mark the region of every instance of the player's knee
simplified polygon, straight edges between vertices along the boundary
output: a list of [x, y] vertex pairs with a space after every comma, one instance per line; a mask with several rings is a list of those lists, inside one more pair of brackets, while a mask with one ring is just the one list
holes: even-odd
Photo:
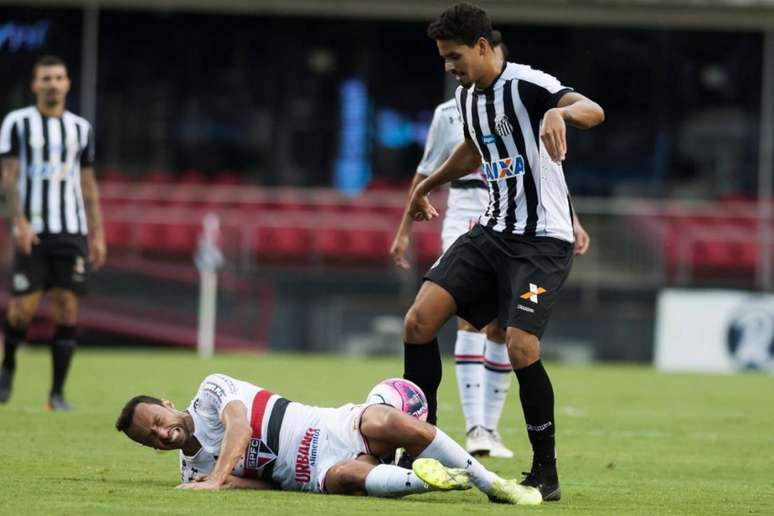
[[346, 461], [333, 465], [326, 474], [326, 488], [330, 494], [358, 494], [365, 491], [365, 480], [361, 470], [363, 468], [358, 468], [354, 461]]
[[488, 340], [496, 343], [505, 344], [506, 340], [506, 333], [505, 329], [501, 327], [495, 322], [488, 325], [485, 330], [486, 335]]
[[22, 303], [10, 301], [7, 313], [8, 322], [14, 327], [18, 329], [26, 329], [34, 316], [34, 310], [26, 306]]
[[538, 338], [534, 335], [516, 328], [508, 328], [506, 342], [508, 347], [508, 351], [511, 362], [515, 368], [520, 368], [525, 367], [535, 362], [540, 359], [540, 347]]
[[420, 310], [412, 306], [407, 313], [404, 319], [404, 338], [406, 342], [415, 343], [423, 343], [431, 341], [435, 335], [430, 334], [430, 329]]
[[77, 322], [78, 308], [78, 298], [72, 292], [63, 292], [59, 291], [54, 297], [54, 318], [56, 323], [60, 325], [74, 326]]
[[399, 411], [396, 410], [391, 412], [387, 423], [389, 430], [400, 437], [401, 445], [406, 448], [414, 447], [418, 446], [423, 449], [431, 442], [434, 436], [434, 428], [429, 424], [418, 420]]

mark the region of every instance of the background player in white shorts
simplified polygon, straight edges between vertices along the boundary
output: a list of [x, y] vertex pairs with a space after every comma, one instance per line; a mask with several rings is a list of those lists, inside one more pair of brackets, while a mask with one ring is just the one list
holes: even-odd
[[[377, 404], [347, 405], [337, 408], [319, 408], [292, 402], [261, 387], [220, 374], [212, 374], [205, 378], [186, 411], [178, 411], [170, 401], [147, 396], [136, 396], [125, 405], [116, 423], [116, 428], [138, 443], [161, 450], [179, 449], [183, 489], [216, 489], [227, 488], [269, 489], [276, 487], [286, 490], [393, 497], [439, 490], [468, 489], [474, 484], [494, 501], [527, 505], [543, 501], [536, 489], [522, 486], [515, 480], [504, 480], [486, 469], [441, 430], [386, 405]], [[411, 470], [380, 463], [380, 457], [391, 457], [400, 446], [419, 459]]]
[[[457, 383], [466, 427], [466, 450], [472, 454], [504, 458], [513, 458], [513, 452], [504, 446], [497, 430], [512, 376], [512, 369], [505, 344], [505, 331], [496, 324], [490, 324], [481, 332], [465, 320], [458, 318], [458, 328], [454, 352]], [[489, 203], [488, 187], [478, 169], [451, 183], [442, 229], [442, 249], [444, 253], [460, 235], [467, 233], [477, 222]], [[419, 164], [409, 192], [409, 197], [415, 186], [443, 164], [456, 146], [464, 139], [462, 122], [453, 97], [436, 107], [427, 138], [423, 158]], [[404, 256], [408, 248], [413, 219], [405, 212], [390, 251], [391, 255], [397, 267], [408, 269], [409, 265]], [[587, 250], [591, 240], [573, 213], [576, 242], [575, 253], [583, 255]], [[498, 31], [493, 31], [496, 55], [502, 60], [506, 60], [508, 51]]]

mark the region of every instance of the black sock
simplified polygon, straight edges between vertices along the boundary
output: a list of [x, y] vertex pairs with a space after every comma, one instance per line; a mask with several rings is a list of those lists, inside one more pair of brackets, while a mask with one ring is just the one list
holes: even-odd
[[542, 361], [538, 361], [526, 367], [515, 370], [519, 385], [519, 393], [527, 427], [529, 439], [533, 449], [534, 459], [543, 464], [551, 465], [555, 463], [555, 432], [554, 409], [554, 395], [551, 382], [543, 366]]
[[4, 327], [4, 352], [2, 364], [2, 367], [12, 373], [15, 371], [16, 365], [16, 353], [19, 343], [25, 339], [26, 335], [26, 329], [19, 329], [11, 325], [7, 320]]
[[76, 337], [76, 330], [75, 326], [71, 326], [57, 325], [55, 331], [52, 346], [53, 370], [53, 382], [51, 390], [51, 394], [62, 394], [64, 385], [70, 365], [73, 353], [77, 344]]
[[414, 344], [404, 343], [404, 378], [417, 384], [424, 392], [428, 402], [428, 415], [427, 422], [435, 425], [437, 421], [437, 390], [441, 382], [442, 374], [442, 363], [437, 338], [426, 344]]

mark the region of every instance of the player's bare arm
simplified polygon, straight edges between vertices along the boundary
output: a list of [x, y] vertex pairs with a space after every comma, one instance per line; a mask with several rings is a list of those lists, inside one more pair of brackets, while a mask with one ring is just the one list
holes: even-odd
[[226, 405], [222, 413], [222, 419], [225, 429], [224, 436], [217, 461], [210, 475], [202, 482], [185, 483], [178, 486], [179, 489], [214, 490], [230, 487], [227, 482], [232, 470], [242, 456], [252, 433], [251, 427], [247, 418], [245, 405], [241, 401], [233, 400]]
[[585, 255], [590, 245], [591, 239], [583, 226], [574, 210], [573, 211], [573, 229], [575, 237], [575, 242], [574, 255]]
[[12, 224], [12, 230], [16, 246], [22, 253], [27, 255], [31, 253], [32, 245], [38, 243], [38, 238], [34, 233], [29, 222], [23, 213], [19, 197], [18, 183], [18, 179], [20, 168], [20, 163], [18, 158], [13, 157], [11, 158], [4, 158], [0, 161], [2, 168], [2, 185], [6, 200], [7, 212]]
[[[276, 488], [273, 485], [265, 481], [258, 479], [240, 477], [230, 474], [227, 478], [222, 487], [224, 488], [237, 489], [260, 490], [272, 490]], [[197, 475], [192, 482], [199, 483], [207, 481], [209, 477], [208, 475]]]
[[100, 203], [100, 198], [94, 168], [92, 167], [84, 167], [81, 173], [81, 186], [83, 195], [89, 230], [89, 260], [93, 269], [98, 270], [105, 262], [107, 254]]
[[438, 212], [431, 204], [427, 196], [433, 190], [439, 186], [468, 174], [480, 166], [480, 155], [474, 143], [467, 139], [456, 147], [450, 156], [443, 165], [415, 188], [410, 203], [409, 210], [412, 218], [417, 221], [428, 220], [438, 216]]
[[410, 203], [413, 193], [417, 185], [427, 176], [417, 173], [414, 177], [408, 191], [408, 198], [400, 224], [390, 249], [390, 254], [396, 266], [403, 269], [409, 269], [410, 265], [404, 256], [409, 245], [410, 241], [410, 234], [413, 221], [410, 210]]
[[595, 102], [576, 92], [569, 92], [562, 96], [556, 108], [549, 109], [544, 116], [540, 137], [551, 159], [557, 163], [565, 159], [567, 150], [566, 137], [566, 128], [567, 124], [579, 129], [590, 129], [603, 122], [605, 117], [603, 109]]

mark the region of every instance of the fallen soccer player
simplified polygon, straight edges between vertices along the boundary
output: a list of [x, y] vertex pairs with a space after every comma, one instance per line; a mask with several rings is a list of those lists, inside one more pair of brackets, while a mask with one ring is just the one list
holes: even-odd
[[[137, 396], [126, 402], [115, 427], [137, 443], [160, 450], [180, 450], [181, 489], [213, 490], [231, 488], [292, 490], [335, 494], [392, 497], [435, 491], [465, 490], [475, 486], [494, 502], [522, 505], [538, 505], [543, 500], [538, 490], [498, 476], [487, 469], [441, 430], [387, 405], [375, 403], [349, 404], [336, 408], [320, 408], [293, 402], [260, 387], [220, 374], [212, 374], [205, 378], [186, 411], [178, 411], [171, 401], [147, 396]], [[383, 458], [392, 458], [400, 447], [416, 459], [411, 470], [384, 463]]]

